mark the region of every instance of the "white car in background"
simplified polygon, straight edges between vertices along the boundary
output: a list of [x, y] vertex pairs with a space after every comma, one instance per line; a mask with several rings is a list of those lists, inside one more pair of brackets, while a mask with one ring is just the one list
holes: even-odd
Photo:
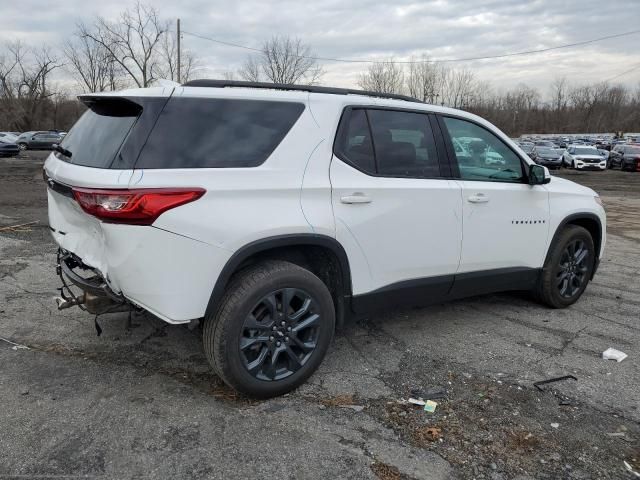
[[584, 169], [601, 170], [606, 170], [607, 166], [607, 162], [606, 160], [595, 147], [580, 145], [569, 145], [563, 156], [563, 164], [567, 167], [580, 170]]

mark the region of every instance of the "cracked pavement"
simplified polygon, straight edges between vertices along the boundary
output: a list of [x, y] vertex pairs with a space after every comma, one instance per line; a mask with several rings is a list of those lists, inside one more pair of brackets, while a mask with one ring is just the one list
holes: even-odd
[[[351, 325], [337, 333], [325, 362], [307, 384], [287, 396], [258, 403], [235, 395], [211, 371], [202, 352], [199, 329], [171, 326], [149, 316], [136, 317], [128, 329], [126, 313], [102, 317], [103, 336], [96, 336], [92, 317], [76, 309], [57, 311], [53, 300], [58, 283], [54, 270], [55, 247], [47, 228], [45, 191], [40, 171], [45, 154], [31, 153], [16, 159], [0, 159], [0, 227], [38, 220], [23, 231], [0, 230], [0, 478], [233, 478], [262, 477], [297, 478], [410, 478], [419, 479], [484, 478], [496, 480], [518, 478], [630, 478], [622, 463], [640, 464], [640, 368], [640, 281], [640, 175], [621, 172], [561, 172], [563, 176], [595, 188], [603, 196], [609, 217], [607, 250], [599, 272], [579, 303], [566, 310], [550, 310], [535, 303], [524, 293], [490, 295], [426, 308], [387, 312]], [[396, 401], [416, 390], [445, 389], [434, 415]], [[610, 346], [630, 355], [621, 363], [603, 361], [599, 355]], [[579, 379], [547, 385], [541, 393], [532, 382], [569, 374]]]

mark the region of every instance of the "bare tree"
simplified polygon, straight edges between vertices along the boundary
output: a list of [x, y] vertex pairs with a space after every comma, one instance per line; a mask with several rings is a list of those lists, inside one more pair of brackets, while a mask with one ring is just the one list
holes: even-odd
[[445, 104], [454, 108], [459, 108], [468, 107], [474, 100], [473, 98], [476, 92], [476, 81], [474, 73], [469, 68], [459, 68], [461, 69], [450, 70], [446, 76], [443, 87], [443, 100]]
[[126, 76], [139, 87], [147, 87], [157, 79], [160, 73], [161, 49], [161, 42], [168, 29], [168, 23], [160, 19], [157, 11], [154, 7], [145, 5], [137, 2], [133, 8], [122, 12], [117, 22], [109, 21], [101, 17], [98, 18], [92, 28], [84, 24], [79, 25], [79, 34], [96, 42], [106, 49], [110, 55], [122, 68]]
[[160, 53], [161, 61], [158, 67], [158, 74], [159, 78], [167, 79], [181, 83], [190, 80], [194, 74], [197, 67], [197, 62], [196, 58], [191, 51], [182, 49], [180, 59], [181, 67], [180, 71], [181, 78], [178, 78], [177, 71], [177, 41], [175, 32], [167, 31], [162, 37], [160, 45]]
[[239, 70], [238, 75], [244, 80], [252, 82], [257, 82], [261, 81], [261, 61], [254, 55], [247, 57], [243, 65]]
[[248, 57], [238, 73], [241, 78], [250, 81], [260, 81], [264, 80], [275, 83], [288, 84], [301, 83], [314, 84], [319, 81], [324, 72], [318, 63], [313, 57], [313, 53], [310, 48], [299, 39], [286, 36], [274, 36], [269, 40], [265, 41], [259, 54]]
[[446, 69], [440, 65], [429, 62], [428, 57], [422, 56], [420, 60], [418, 61], [412, 57], [411, 60], [415, 63], [410, 63], [406, 77], [406, 85], [409, 95], [420, 100], [431, 103], [438, 103], [438, 99], [441, 95], [440, 91], [442, 86], [443, 81], [447, 73]]
[[0, 57], [0, 110], [2, 116], [1, 120], [13, 128], [24, 129], [34, 123], [49, 99], [54, 94], [49, 87], [49, 80], [51, 72], [60, 67], [61, 63], [49, 47], [44, 46], [38, 49], [27, 48], [21, 42], [14, 42], [5, 46]]
[[117, 90], [122, 82], [120, 78], [122, 74], [121, 69], [106, 47], [89, 37], [76, 32], [74, 39], [66, 42], [63, 51], [68, 62], [67, 67], [77, 80], [83, 90], [87, 92], [100, 92], [110, 90]]
[[236, 80], [236, 76], [235, 72], [231, 71], [224, 71], [222, 74], [222, 78], [225, 80], [233, 81]]
[[364, 90], [386, 93], [403, 93], [404, 87], [404, 73], [401, 65], [394, 63], [393, 58], [371, 64], [366, 72], [361, 74], [358, 79], [358, 85]]

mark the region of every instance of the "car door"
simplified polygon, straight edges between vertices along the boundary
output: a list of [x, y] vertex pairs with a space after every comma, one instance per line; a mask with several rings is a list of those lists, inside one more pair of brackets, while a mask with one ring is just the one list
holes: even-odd
[[[466, 158], [458, 159], [453, 148], [449, 149], [454, 173], [462, 190], [463, 237], [460, 263], [456, 283], [472, 272], [477, 272], [472, 277], [479, 281], [485, 276], [494, 280], [507, 279], [521, 273], [530, 279], [536, 270], [543, 265], [549, 228], [549, 205], [547, 189], [541, 185], [529, 186], [527, 164], [505, 140], [485, 126], [466, 119], [447, 116], [440, 117], [442, 131], [449, 146], [457, 139], [472, 136], [477, 144], [485, 143], [484, 151], [498, 151], [504, 160], [504, 164], [489, 163], [479, 147], [472, 163], [468, 163]], [[488, 281], [486, 285], [488, 290], [498, 290], [501, 288], [491, 288]]]
[[459, 184], [446, 177], [449, 172], [441, 137], [432, 133], [437, 124], [428, 114], [405, 111], [353, 107], [344, 112], [335, 142], [330, 174], [337, 240], [344, 246], [351, 264], [355, 311], [362, 311], [403, 302], [410, 304], [430, 303], [430, 299], [441, 297], [448, 292], [459, 263], [462, 228], [461, 217], [462, 204]]
[[571, 155], [574, 150], [574, 148], [573, 147], [569, 147], [564, 151], [563, 156], [563, 165], [567, 167], [571, 165]]
[[36, 149], [41, 147], [43, 143], [43, 134], [37, 133], [32, 135], [29, 139], [29, 148]]

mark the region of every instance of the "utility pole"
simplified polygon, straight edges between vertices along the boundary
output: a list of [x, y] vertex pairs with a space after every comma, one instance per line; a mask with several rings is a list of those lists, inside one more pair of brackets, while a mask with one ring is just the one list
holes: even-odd
[[177, 22], [177, 82], [181, 84], [181, 35], [180, 24], [180, 20], [178, 17]]

